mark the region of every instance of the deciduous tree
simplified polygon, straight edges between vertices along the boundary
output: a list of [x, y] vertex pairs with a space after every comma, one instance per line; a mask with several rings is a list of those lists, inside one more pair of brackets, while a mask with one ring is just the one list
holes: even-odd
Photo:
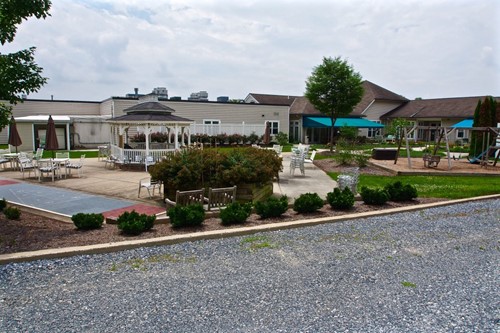
[[[0, 101], [6, 101], [11, 104], [15, 104], [21, 101], [21, 95], [32, 93], [37, 91], [46, 83], [47, 79], [41, 76], [42, 68], [37, 65], [34, 60], [35, 46], [30, 48], [13, 53], [9, 53], [5, 54], [0, 51]], [[2, 0], [0, 3], [0, 43], [4, 45], [13, 41], [19, 24], [23, 21], [33, 16], [39, 19], [48, 17], [51, 4], [50, 0]], [[9, 122], [12, 110], [12, 106], [0, 102], [0, 129], [6, 126]]]
[[335, 120], [340, 117], [345, 116], [352, 112], [355, 105], [360, 102], [363, 94], [362, 82], [362, 78], [360, 74], [354, 71], [353, 67], [339, 57], [333, 59], [329, 57], [324, 57], [322, 64], [314, 68], [311, 76], [307, 79], [305, 96], [314, 106], [318, 111], [330, 117], [332, 125], [330, 141], [331, 149], [333, 149]]

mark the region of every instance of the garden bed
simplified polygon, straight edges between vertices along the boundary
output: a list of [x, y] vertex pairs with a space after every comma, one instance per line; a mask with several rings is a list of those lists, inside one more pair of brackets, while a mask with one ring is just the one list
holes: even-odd
[[0, 215], [0, 254], [40, 250], [45, 249], [108, 243], [136, 239], [144, 239], [197, 232], [259, 225], [306, 219], [335, 216], [407, 206], [439, 201], [444, 199], [421, 198], [408, 202], [390, 202], [381, 206], [371, 206], [358, 201], [352, 209], [347, 211], [333, 211], [328, 204], [315, 213], [307, 214], [298, 214], [290, 208], [282, 217], [276, 218], [261, 219], [258, 215], [252, 214], [244, 225], [222, 226], [219, 218], [211, 218], [204, 221], [203, 226], [190, 228], [173, 228], [168, 224], [158, 224], [150, 231], [145, 232], [137, 236], [126, 236], [120, 233], [116, 225], [104, 225], [101, 229], [86, 231], [79, 231], [72, 224], [50, 219], [26, 212], [22, 212], [20, 220], [7, 220], [3, 214]]

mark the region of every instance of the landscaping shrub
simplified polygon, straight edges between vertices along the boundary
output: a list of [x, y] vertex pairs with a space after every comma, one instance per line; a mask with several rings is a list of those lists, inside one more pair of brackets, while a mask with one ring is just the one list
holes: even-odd
[[120, 215], [117, 220], [118, 224], [118, 228], [124, 233], [130, 235], [138, 235], [144, 231], [149, 230], [153, 227], [156, 217], [155, 215], [139, 214], [134, 210], [131, 212], [125, 212]]
[[361, 167], [365, 167], [368, 165], [368, 161], [370, 157], [366, 154], [362, 153], [357, 153], [359, 154], [353, 154], [353, 158], [357, 166]]
[[271, 197], [264, 201], [259, 201], [255, 202], [255, 208], [256, 212], [261, 218], [265, 218], [276, 217], [280, 216], [287, 211], [288, 207], [288, 197], [284, 195], [279, 198], [275, 197]]
[[175, 206], [171, 208], [167, 211], [167, 215], [169, 216], [171, 225], [175, 227], [200, 226], [203, 222], [205, 213], [202, 204], [192, 204], [194, 205], [180, 206]]
[[378, 205], [382, 205], [386, 203], [389, 199], [389, 194], [385, 189], [379, 188], [372, 189], [365, 186], [363, 186], [360, 193], [361, 195], [362, 200], [367, 204]]
[[166, 188], [184, 191], [196, 189], [202, 187], [226, 187], [241, 184], [265, 184], [271, 181], [282, 169], [282, 161], [273, 150], [245, 148], [240, 148], [227, 151], [213, 149], [189, 149], [180, 151], [174, 154], [168, 159], [155, 164], [148, 169], [154, 179], [162, 180]]
[[222, 225], [227, 225], [244, 223], [251, 213], [252, 207], [252, 203], [243, 203], [236, 202], [228, 204], [226, 208], [221, 210], [220, 215]]
[[1, 201], [0, 199], [0, 212], [4, 210], [5, 209], [7, 205], [7, 202], [4, 197]]
[[395, 182], [388, 184], [383, 188], [388, 192], [390, 200], [395, 201], [408, 201], [413, 199], [417, 197], [418, 195], [416, 187], [410, 184], [403, 185], [400, 180]]
[[3, 212], [7, 218], [13, 220], [17, 220], [19, 219], [21, 214], [20, 210], [16, 207], [8, 207], [3, 209]]
[[324, 203], [317, 193], [304, 193], [299, 196], [295, 201], [293, 207], [294, 210], [299, 213], [310, 213], [315, 211], [323, 207]]
[[352, 208], [354, 204], [354, 195], [351, 190], [347, 186], [342, 191], [338, 188], [336, 188], [331, 192], [327, 193], [327, 201], [333, 209], [343, 210], [347, 210]]
[[77, 229], [82, 230], [86, 230], [97, 229], [101, 228], [104, 221], [104, 217], [102, 214], [88, 213], [80, 213], [73, 215], [71, 218], [73, 222]]

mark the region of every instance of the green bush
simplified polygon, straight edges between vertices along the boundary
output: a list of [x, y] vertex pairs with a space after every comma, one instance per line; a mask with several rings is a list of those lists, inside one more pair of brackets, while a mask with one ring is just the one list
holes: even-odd
[[3, 212], [7, 218], [13, 220], [17, 220], [19, 219], [21, 214], [20, 210], [16, 207], [7, 207], [3, 209]]
[[416, 187], [410, 184], [403, 185], [400, 180], [395, 182], [388, 184], [383, 188], [388, 192], [390, 200], [395, 201], [408, 201], [413, 199], [417, 197], [418, 195]]
[[347, 210], [352, 208], [354, 204], [354, 195], [351, 190], [347, 186], [342, 191], [338, 188], [336, 188], [331, 192], [327, 193], [327, 201], [333, 209], [343, 210]]
[[181, 206], [175, 206], [169, 209], [167, 213], [170, 219], [170, 222], [173, 227], [177, 227], [200, 226], [203, 222], [205, 213], [202, 204], [191, 204], [193, 205]]
[[0, 199], [0, 212], [4, 210], [5, 209], [7, 205], [7, 202], [4, 197], [1, 201]]
[[144, 231], [149, 230], [154, 226], [154, 222], [156, 219], [156, 215], [139, 214], [134, 210], [131, 212], [125, 212], [120, 215], [117, 220], [118, 224], [118, 228], [124, 233], [130, 235], [138, 235]]
[[257, 214], [262, 218], [278, 217], [287, 211], [288, 207], [288, 197], [284, 195], [279, 198], [275, 197], [271, 197], [264, 201], [259, 201], [255, 202], [255, 209]]
[[282, 170], [282, 159], [276, 155], [274, 150], [245, 148], [227, 150], [209, 149], [188, 149], [177, 152], [167, 159], [155, 164], [148, 169], [152, 177], [163, 181], [166, 188], [184, 191], [196, 189], [203, 187], [224, 187], [242, 184], [265, 184], [273, 180]]
[[323, 207], [324, 203], [317, 193], [306, 193], [300, 195], [295, 201], [293, 207], [294, 210], [299, 213], [310, 213], [315, 211]]
[[389, 199], [389, 194], [385, 189], [377, 188], [374, 189], [363, 186], [360, 193], [361, 197], [364, 202], [364, 203], [374, 205], [382, 205], [386, 203]]
[[279, 145], [283, 146], [287, 144], [288, 144], [288, 136], [287, 134], [283, 132], [280, 132], [276, 134], [275, 138]]
[[242, 204], [238, 202], [228, 204], [226, 208], [221, 210], [220, 215], [222, 225], [240, 224], [245, 222], [248, 217], [250, 216], [252, 208], [252, 203], [244, 203]]
[[104, 221], [104, 217], [102, 214], [88, 213], [80, 213], [73, 215], [71, 218], [73, 222], [77, 229], [82, 230], [86, 230], [97, 229], [101, 228]]
[[366, 154], [361, 153], [357, 154], [353, 154], [353, 158], [357, 166], [361, 167], [365, 167], [368, 165], [368, 161], [370, 157]]

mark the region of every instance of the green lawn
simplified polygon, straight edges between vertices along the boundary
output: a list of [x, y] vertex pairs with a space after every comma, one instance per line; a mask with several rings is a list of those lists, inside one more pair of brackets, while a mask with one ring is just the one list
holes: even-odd
[[[419, 197], [428, 197], [456, 199], [480, 196], [500, 193], [500, 176], [407, 176], [391, 176], [365, 175], [361, 174], [358, 189], [362, 186], [375, 187], [382, 187], [385, 185], [399, 180], [404, 184], [408, 183], [414, 185], [417, 189]], [[339, 173], [328, 173], [332, 179], [336, 179]]]

